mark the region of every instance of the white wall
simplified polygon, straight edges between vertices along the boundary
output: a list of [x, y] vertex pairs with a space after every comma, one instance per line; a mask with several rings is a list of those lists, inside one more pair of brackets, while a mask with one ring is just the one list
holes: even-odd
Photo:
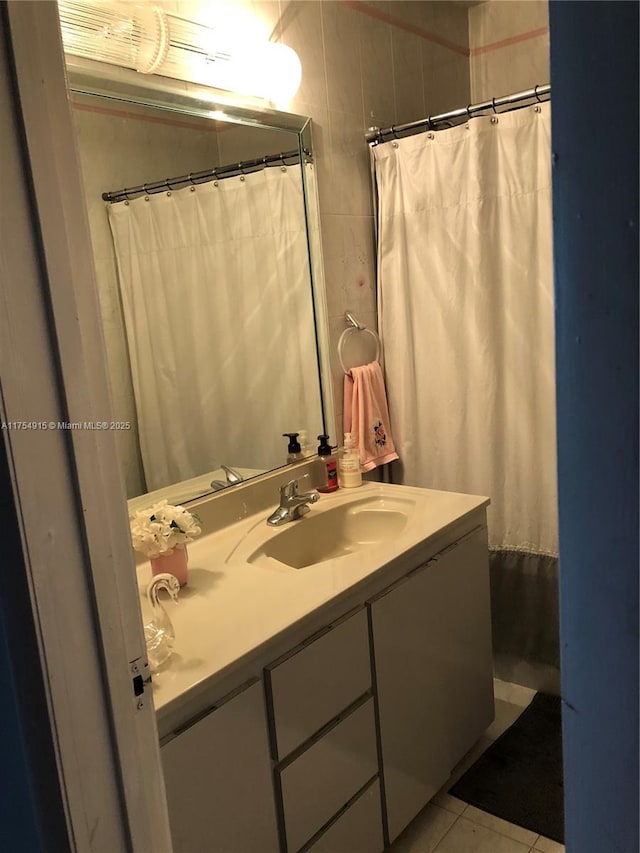
[[469, 10], [469, 36], [470, 50], [471, 100], [477, 102], [527, 89], [550, 82], [548, 4], [546, 0], [489, 0]]

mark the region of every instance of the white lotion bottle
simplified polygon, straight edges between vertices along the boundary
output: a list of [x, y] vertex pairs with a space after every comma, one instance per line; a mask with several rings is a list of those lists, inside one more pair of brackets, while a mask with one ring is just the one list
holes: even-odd
[[344, 438], [344, 449], [339, 458], [338, 470], [340, 487], [347, 488], [357, 487], [362, 485], [362, 480], [361, 465], [359, 455], [354, 445], [351, 433], [345, 433]]

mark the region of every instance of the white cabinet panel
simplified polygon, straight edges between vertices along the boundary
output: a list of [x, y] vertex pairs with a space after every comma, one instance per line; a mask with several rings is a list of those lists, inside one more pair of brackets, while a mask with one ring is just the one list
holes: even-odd
[[318, 840], [307, 849], [312, 853], [381, 853], [384, 848], [381, 811], [380, 784], [376, 779]]
[[447, 639], [442, 648], [445, 679], [444, 689], [447, 701], [447, 728], [450, 755], [449, 763], [452, 770], [494, 719], [492, 640], [491, 636], [489, 571], [486, 527], [463, 539], [460, 543], [437, 557], [433, 571], [442, 575], [443, 612], [448, 614]]
[[163, 746], [161, 750], [173, 843], [175, 853], [274, 853], [279, 849], [276, 824], [273, 790], [262, 683], [255, 682]]
[[295, 853], [378, 772], [378, 767], [373, 700], [369, 699], [312, 745], [290, 764], [280, 771], [280, 779], [286, 830], [287, 850], [291, 853]]
[[402, 581], [371, 603], [383, 770], [389, 835], [392, 842], [442, 785], [449, 775], [449, 751], [445, 733], [447, 729], [446, 708], [443, 686], [445, 678], [440, 654], [444, 640], [441, 629], [442, 588], [434, 574], [435, 561]]
[[394, 840], [448, 778], [451, 769], [490, 723], [493, 716], [491, 641], [486, 530], [478, 529], [433, 559], [370, 603], [387, 814], [390, 840]]
[[316, 639], [266, 668], [265, 675], [271, 692], [278, 759], [284, 758], [357, 699], [371, 687], [371, 671], [366, 608], [337, 624]]

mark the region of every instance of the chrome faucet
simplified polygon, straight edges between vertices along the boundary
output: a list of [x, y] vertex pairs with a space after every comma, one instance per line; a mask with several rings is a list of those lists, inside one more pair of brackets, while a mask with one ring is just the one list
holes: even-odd
[[309, 505], [318, 501], [320, 496], [317, 492], [310, 492], [298, 493], [298, 479], [293, 479], [280, 488], [280, 505], [276, 509], [268, 518], [266, 524], [273, 526], [278, 526], [283, 524], [300, 518], [309, 511]]
[[244, 478], [239, 472], [232, 468], [221, 463], [220, 467], [224, 472], [226, 476], [227, 483], [231, 486], [244, 481]]
[[231, 485], [234, 485], [244, 481], [244, 477], [239, 472], [232, 468], [221, 463], [220, 468], [224, 471], [226, 478], [226, 482], [218, 479], [212, 481], [210, 485], [213, 490], [216, 491], [226, 488]]

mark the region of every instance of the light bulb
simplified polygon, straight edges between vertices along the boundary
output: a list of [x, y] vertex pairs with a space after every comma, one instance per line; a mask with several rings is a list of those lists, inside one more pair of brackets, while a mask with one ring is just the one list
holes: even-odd
[[267, 43], [268, 50], [264, 51], [262, 65], [260, 72], [264, 96], [276, 103], [288, 102], [298, 91], [302, 77], [302, 68], [300, 60], [297, 54], [292, 48], [280, 43]]
[[241, 44], [236, 44], [228, 48], [228, 61], [215, 63], [203, 72], [209, 85], [242, 94], [261, 97], [276, 103], [284, 103], [294, 96], [300, 86], [302, 71], [301, 64], [296, 52], [287, 46], [278, 43], [264, 42], [248, 42]]

